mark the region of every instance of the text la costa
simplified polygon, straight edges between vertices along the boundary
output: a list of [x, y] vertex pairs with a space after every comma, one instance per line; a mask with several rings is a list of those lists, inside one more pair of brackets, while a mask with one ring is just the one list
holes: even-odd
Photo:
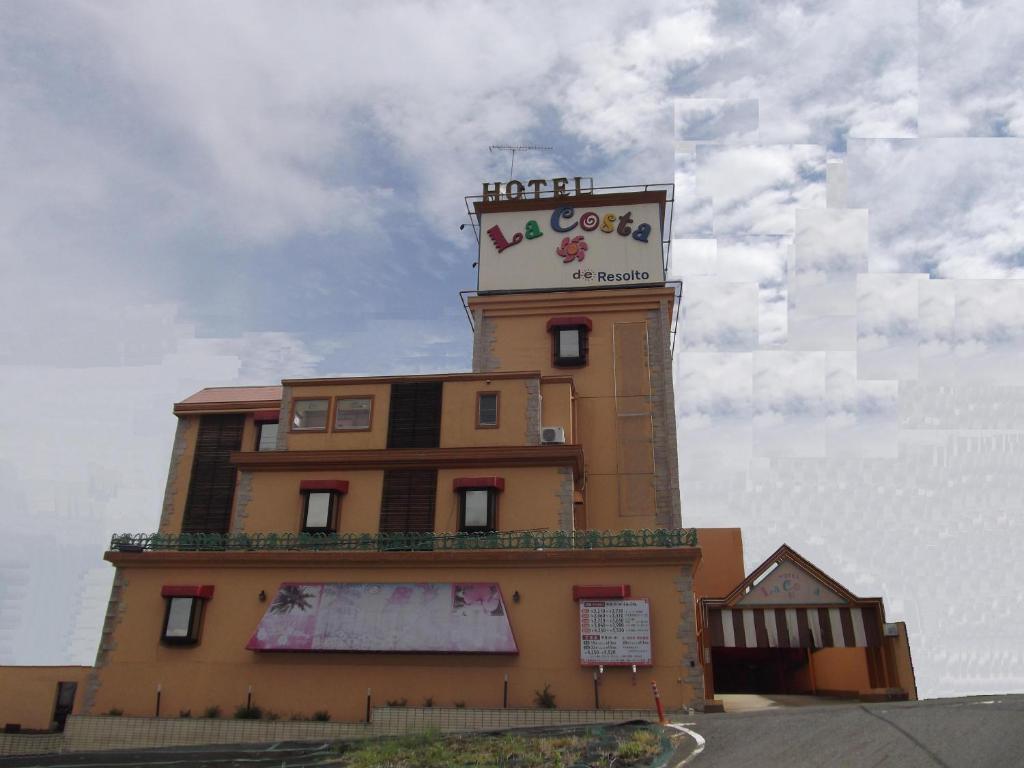
[[[644, 223], [635, 224], [630, 210], [620, 214], [607, 213], [602, 216], [593, 211], [587, 211], [577, 217], [575, 208], [571, 206], [562, 206], [553, 210], [549, 224], [551, 231], [561, 234], [573, 232], [578, 229], [584, 232], [599, 231], [606, 234], [613, 234], [623, 237], [630, 237], [634, 240], [643, 243], [648, 243], [652, 228], [650, 224]], [[523, 232], [514, 232], [510, 240], [498, 225], [494, 225], [486, 231], [499, 254], [525, 240], [532, 240], [543, 236], [544, 232], [536, 220], [532, 219], [526, 222]]]

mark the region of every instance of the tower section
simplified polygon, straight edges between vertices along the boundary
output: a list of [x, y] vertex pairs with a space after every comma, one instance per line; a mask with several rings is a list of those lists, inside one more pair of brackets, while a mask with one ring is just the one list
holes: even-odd
[[574, 500], [574, 528], [611, 530], [679, 527], [681, 523], [672, 368], [671, 337], [677, 292], [665, 282], [666, 245], [663, 234], [670, 201], [666, 189], [596, 192], [562, 197], [502, 198], [494, 194], [472, 202], [473, 222], [480, 236], [478, 293], [468, 301], [474, 327], [473, 367], [475, 373], [540, 370], [543, 383], [570, 382], [571, 405], [566, 414], [548, 406], [538, 392], [536, 434], [530, 437], [540, 443], [562, 441], [581, 445], [586, 459], [583, 489]]

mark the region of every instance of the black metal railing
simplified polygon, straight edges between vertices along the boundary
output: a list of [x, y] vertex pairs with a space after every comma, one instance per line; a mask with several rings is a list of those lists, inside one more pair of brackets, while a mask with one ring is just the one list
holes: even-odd
[[247, 533], [115, 534], [111, 540], [111, 550], [126, 552], [159, 551], [445, 551], [468, 550], [570, 550], [628, 548], [671, 548], [697, 546], [697, 529], [676, 529], [601, 531], [514, 531], [486, 533], [390, 533], [368, 534]]

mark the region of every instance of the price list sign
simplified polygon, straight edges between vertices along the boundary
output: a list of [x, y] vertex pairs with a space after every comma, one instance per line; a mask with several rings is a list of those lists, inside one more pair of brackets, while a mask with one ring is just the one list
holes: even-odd
[[583, 600], [579, 602], [580, 617], [581, 665], [586, 666], [608, 665], [650, 665], [652, 661], [649, 601], [645, 599], [615, 599], [611, 600]]

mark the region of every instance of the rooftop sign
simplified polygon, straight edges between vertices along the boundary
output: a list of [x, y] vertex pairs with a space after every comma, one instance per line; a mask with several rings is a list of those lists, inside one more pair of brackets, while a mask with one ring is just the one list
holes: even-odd
[[581, 288], [600, 288], [665, 283], [662, 241], [665, 197], [664, 191], [629, 192], [603, 195], [586, 192], [579, 195], [546, 197], [521, 195], [509, 182], [502, 194], [499, 184], [475, 206], [480, 232], [478, 292]]

